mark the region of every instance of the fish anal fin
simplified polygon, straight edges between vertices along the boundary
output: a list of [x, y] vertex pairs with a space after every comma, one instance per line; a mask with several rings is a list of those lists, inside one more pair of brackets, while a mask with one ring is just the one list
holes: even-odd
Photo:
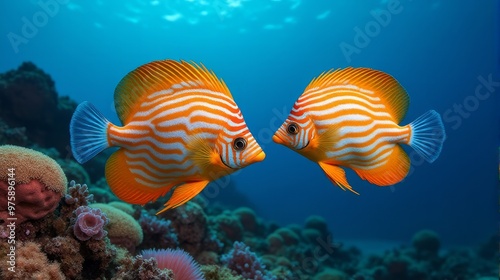
[[146, 97], [154, 93], [167, 90], [172, 90], [174, 85], [178, 88], [188, 87], [193, 88], [201, 88], [220, 92], [231, 98], [232, 97], [227, 87], [223, 81], [217, 78], [215, 74], [204, 66], [192, 62], [168, 60], [154, 61], [143, 65], [130, 72], [120, 81], [115, 90], [114, 95], [115, 106], [119, 117], [123, 124], [128, 123], [131, 116]]
[[203, 180], [205, 181], [201, 181], [186, 183], [175, 188], [169, 200], [165, 203], [165, 207], [156, 214], [158, 215], [170, 209], [176, 208], [176, 207], [180, 206], [193, 198], [201, 192], [210, 181]]
[[389, 111], [398, 124], [404, 117], [409, 107], [409, 97], [405, 89], [401, 86], [397, 80], [390, 75], [381, 71], [368, 68], [357, 68], [349, 67], [342, 69], [332, 70], [324, 72], [310, 83], [306, 89], [307, 90], [312, 88], [339, 85], [354, 85], [363, 89], [375, 92], [376, 96], [381, 98], [383, 102], [388, 108]]
[[365, 170], [354, 168], [353, 169], [361, 178], [368, 181], [373, 184], [380, 186], [389, 186], [398, 183], [404, 179], [407, 175], [409, 171], [410, 167], [410, 159], [406, 153], [400, 145], [396, 145], [392, 150], [391, 154], [388, 158], [386, 164], [375, 169]]
[[331, 181], [338, 186], [343, 190], [348, 190], [358, 195], [359, 195], [349, 184], [347, 181], [345, 172], [341, 167], [333, 165], [323, 162], [318, 162], [318, 163], [323, 170]]
[[176, 184], [165, 184], [165, 186], [158, 186], [158, 188], [154, 188], [141, 184], [136, 181], [136, 175], [131, 172], [126, 162], [124, 150], [119, 150], [112, 154], [106, 163], [105, 172], [107, 182], [112, 192], [119, 198], [127, 203], [143, 205], [149, 202], [155, 201], [155, 200], [169, 192]]

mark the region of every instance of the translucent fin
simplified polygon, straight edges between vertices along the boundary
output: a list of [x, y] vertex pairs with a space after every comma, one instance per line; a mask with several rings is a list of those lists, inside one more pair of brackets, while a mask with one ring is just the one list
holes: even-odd
[[210, 181], [199, 181], [197, 182], [193, 182], [184, 184], [179, 186], [175, 188], [171, 197], [165, 205], [165, 208], [158, 212], [157, 215], [162, 213], [170, 209], [180, 206], [193, 198], [201, 192]]
[[345, 191], [346, 189], [358, 195], [360, 194], [355, 191], [354, 191], [347, 181], [345, 174], [345, 171], [341, 168], [337, 166], [329, 164], [322, 162], [318, 162], [318, 163], [323, 170], [327, 176], [334, 184], [338, 186], [343, 190]]
[[396, 145], [393, 149], [391, 154], [384, 165], [372, 170], [365, 170], [353, 168], [354, 171], [363, 179], [368, 181], [373, 184], [380, 186], [388, 186], [393, 185], [403, 180], [407, 175], [409, 171], [410, 165], [410, 160], [408, 156], [405, 152], [400, 145]]
[[113, 192], [117, 197], [126, 202], [132, 204], [138, 204], [143, 205], [149, 202], [153, 202], [160, 197], [168, 193], [176, 184], [170, 184], [160, 185], [156, 188], [150, 187], [140, 183], [136, 180], [137, 175], [131, 172], [126, 160], [124, 150], [119, 150], [112, 154], [106, 163], [105, 173], [107, 182]]
[[107, 128], [110, 123], [97, 109], [97, 108], [90, 103], [86, 101], [77, 106], [70, 123], [70, 142], [74, 158], [81, 164], [86, 162], [108, 147], [110, 147], [107, 137]]
[[424, 159], [430, 163], [434, 162], [440, 154], [446, 137], [444, 125], [440, 116], [436, 111], [430, 110], [408, 125], [411, 127], [411, 135], [409, 145], [419, 153]]

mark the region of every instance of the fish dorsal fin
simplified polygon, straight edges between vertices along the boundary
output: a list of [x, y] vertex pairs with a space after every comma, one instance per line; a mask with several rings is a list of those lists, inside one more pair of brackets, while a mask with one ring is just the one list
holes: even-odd
[[407, 93], [397, 80], [390, 75], [381, 71], [375, 70], [368, 68], [357, 68], [349, 67], [343, 69], [331, 70], [324, 72], [310, 83], [306, 89], [306, 91], [314, 88], [323, 88], [328, 86], [341, 85], [354, 85], [363, 89], [375, 92], [376, 96], [380, 97], [389, 109], [389, 113], [393, 116], [398, 123], [403, 119], [409, 106], [409, 97]]
[[115, 106], [119, 117], [123, 124], [126, 124], [128, 119], [134, 111], [135, 106], [139, 106], [143, 99], [152, 94], [164, 90], [179, 88], [191, 88], [206, 89], [223, 93], [232, 99], [232, 96], [224, 82], [215, 75], [213, 71], [208, 70], [204, 65], [192, 62], [168, 60], [154, 61], [141, 66], [127, 74], [119, 83], [115, 90], [114, 96]]

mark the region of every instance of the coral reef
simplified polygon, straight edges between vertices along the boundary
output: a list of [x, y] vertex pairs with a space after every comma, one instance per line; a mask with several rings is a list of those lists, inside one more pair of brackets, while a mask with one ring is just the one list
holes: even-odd
[[58, 97], [55, 87], [55, 84], [51, 77], [33, 64], [29, 62], [25, 62], [18, 69], [9, 71], [0, 75], [0, 116], [9, 127], [14, 128], [25, 128], [25, 134], [30, 141], [44, 147], [55, 147], [61, 154], [65, 154], [69, 151], [65, 148], [69, 146], [69, 135], [67, 131], [72, 113], [76, 107], [76, 103], [65, 97]]
[[[284, 226], [262, 220], [246, 198], [230, 182], [218, 198], [208, 201], [201, 195], [181, 206], [158, 216], [154, 215], [168, 197], [162, 198], [143, 207], [124, 203], [111, 193], [103, 175], [104, 165], [110, 152], [105, 152], [82, 166], [72, 160], [67, 132], [70, 118], [76, 104], [67, 97], [58, 97], [54, 83], [50, 77], [31, 63], [26, 63], [17, 69], [0, 75], [0, 144], [20, 145], [31, 149], [7, 145], [0, 147], [0, 170], [15, 169], [15, 187], [16, 193], [15, 226], [8, 227], [5, 221], [10, 217], [7, 199], [12, 175], [0, 173], [0, 260], [0, 279], [179, 279], [179, 267], [186, 267], [191, 272], [194, 260], [201, 266], [188, 279], [226, 280], [235, 279], [317, 280], [334, 279], [373, 280], [467, 279], [480, 280], [497, 279], [499, 254], [497, 234], [476, 248], [440, 248], [444, 243], [435, 231], [425, 230], [415, 233], [408, 246], [400, 246], [376, 255], [364, 255], [360, 249], [342, 244], [335, 239], [324, 218], [310, 215], [303, 223]], [[145, 250], [157, 257], [147, 258], [137, 254]], [[172, 256], [181, 264], [172, 264]], [[26, 106], [11, 108], [21, 103]]]
[[6, 272], [2, 270], [2, 279], [17, 279], [21, 280], [30, 279], [46, 279], [61, 280], [66, 278], [61, 271], [59, 263], [49, 261], [46, 255], [42, 252], [39, 244], [32, 242], [26, 242], [18, 245], [16, 253], [17, 255], [17, 265], [14, 272], [10, 271]]
[[[59, 96], [55, 87], [55, 83], [50, 76], [31, 62], [25, 62], [16, 69], [0, 74], [0, 145], [9, 144], [33, 148], [35, 146], [46, 148], [55, 148], [60, 155], [62, 161], [67, 161], [67, 164], [61, 164], [65, 171], [73, 170], [77, 173], [81, 171], [72, 159], [72, 153], [70, 148], [68, 128], [72, 115], [78, 104], [67, 96]], [[104, 176], [104, 166], [109, 154], [105, 152], [84, 165], [90, 179], [95, 181]], [[81, 178], [69, 177], [80, 182], [91, 183]]]
[[417, 232], [414, 236], [412, 240], [412, 244], [415, 249], [417, 254], [422, 258], [428, 258], [434, 256], [436, 256], [440, 247], [440, 242], [438, 234], [432, 231], [428, 230], [424, 230]]
[[155, 259], [144, 259], [140, 255], [129, 259], [125, 259], [121, 266], [119, 267], [117, 273], [110, 279], [117, 280], [175, 280], [174, 276], [172, 271], [167, 269], [161, 269], [157, 267], [157, 263]]

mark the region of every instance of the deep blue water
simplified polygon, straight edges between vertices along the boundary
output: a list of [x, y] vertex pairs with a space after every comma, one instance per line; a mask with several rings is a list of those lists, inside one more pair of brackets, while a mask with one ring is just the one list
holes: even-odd
[[[498, 66], [498, 9], [497, 1], [466, 1], [436, 0], [424, 1], [410, 0], [373, 2], [369, 1], [241, 0], [201, 0], [67, 1], [43, 0], [39, 1], [1, 1], [0, 6], [0, 72], [16, 68], [24, 61], [32, 61], [54, 78], [59, 95], [68, 95], [79, 102], [86, 100], [91, 101], [112, 121], [118, 121], [113, 106], [113, 88], [126, 73], [142, 64], [159, 59], [184, 59], [203, 63], [227, 83], [250, 128], [268, 155], [265, 161], [249, 167], [227, 179], [254, 204], [259, 215], [283, 224], [302, 223], [307, 216], [314, 214], [325, 216], [335, 237], [342, 239], [388, 239], [407, 242], [415, 231], [424, 228], [436, 230], [447, 244], [466, 244], [475, 243], [498, 231], [498, 202], [499, 84], [478, 89], [484, 80], [500, 81]], [[362, 180], [348, 170], [348, 181], [361, 195], [357, 196], [334, 187], [316, 164], [285, 148], [272, 143], [271, 136], [287, 115], [293, 103], [313, 77], [325, 70], [347, 66], [370, 67], [391, 73], [407, 90], [412, 101], [404, 125], [430, 109], [434, 109], [442, 114], [448, 136], [440, 158], [432, 164], [415, 162], [411, 175], [394, 187], [379, 188]], [[49, 16], [40, 3], [52, 3], [52, 11]], [[376, 23], [374, 14], [385, 14], [382, 24]], [[359, 38], [358, 29], [368, 34], [364, 41]], [[346, 55], [341, 46], [354, 52]], [[218, 189], [218, 185], [212, 184], [208, 190]]]

